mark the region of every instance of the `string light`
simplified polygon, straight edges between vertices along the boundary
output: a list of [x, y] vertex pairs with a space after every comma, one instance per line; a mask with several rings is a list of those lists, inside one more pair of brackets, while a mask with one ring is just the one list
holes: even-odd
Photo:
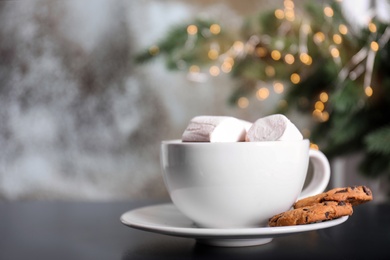
[[199, 82], [205, 82], [207, 79], [207, 75], [203, 73], [201, 73], [200, 67], [197, 65], [192, 65], [188, 68], [188, 72], [187, 77], [190, 81]]
[[293, 55], [291, 54], [286, 54], [284, 58], [285, 62], [290, 65], [294, 63], [295, 61], [295, 59]]
[[329, 119], [329, 113], [327, 111], [323, 111], [321, 117], [321, 121], [324, 122], [328, 121]]
[[212, 60], [216, 60], [219, 56], [219, 52], [215, 49], [210, 49], [208, 52], [208, 57]]
[[336, 44], [341, 44], [342, 42], [342, 37], [338, 34], [334, 34], [333, 37], [333, 42]]
[[342, 24], [340, 24], [338, 30], [339, 28], [339, 32], [343, 35], [346, 35], [348, 33], [348, 29], [346, 25]]
[[209, 70], [210, 75], [213, 76], [218, 76], [220, 74], [220, 70], [219, 67], [214, 65], [215, 66], [211, 66]]
[[371, 21], [368, 25], [368, 28], [370, 32], [375, 33], [377, 30], [377, 26], [372, 22]]
[[236, 52], [240, 52], [243, 51], [244, 47], [244, 43], [240, 41], [235, 41], [233, 44], [233, 48]]
[[216, 49], [212, 49], [207, 53], [207, 57], [208, 56], [210, 60], [214, 60], [218, 59], [218, 55], [219, 55], [217, 50]]
[[231, 57], [226, 57], [224, 61], [225, 62], [231, 64], [231, 66], [233, 66], [235, 62], [233, 58]]
[[220, 25], [216, 24], [212, 24], [209, 29], [212, 34], [217, 35], [221, 32], [221, 28]]
[[312, 114], [315, 119], [320, 122], [325, 122], [329, 120], [329, 113], [326, 111], [322, 111], [318, 109], [314, 109], [313, 113]]
[[315, 109], [321, 111], [322, 112], [324, 110], [325, 106], [323, 102], [319, 101], [318, 100], [315, 104]]
[[200, 71], [200, 67], [196, 65], [193, 65], [189, 67], [189, 72], [192, 73], [199, 73]]
[[292, 75], [291, 73], [290, 80], [291, 82], [295, 84], [298, 84], [300, 82], [300, 78], [299, 74], [295, 73], [293, 73]]
[[322, 101], [324, 103], [326, 103], [328, 100], [328, 94], [325, 92], [321, 92], [319, 96], [321, 102]]
[[325, 92], [321, 92], [319, 96], [320, 101], [319, 99], [314, 105], [314, 109], [312, 113], [313, 117], [318, 121], [321, 122], [325, 122], [329, 120], [329, 113], [326, 111], [324, 111], [325, 107], [325, 104], [328, 100], [328, 94]]
[[320, 44], [321, 43], [325, 40], [325, 36], [323, 32], [317, 32], [313, 35], [313, 39], [316, 44]]
[[226, 61], [224, 62], [223, 62], [221, 66], [221, 70], [225, 73], [229, 73], [232, 69], [232, 64]]
[[224, 61], [221, 66], [221, 70], [226, 73], [228, 73], [232, 70], [234, 63], [235, 63], [233, 58], [231, 57], [226, 57], [224, 60]]
[[187, 32], [189, 35], [193, 35], [197, 34], [198, 30], [198, 27], [195, 25], [189, 25], [187, 28]]
[[341, 55], [340, 54], [339, 50], [335, 47], [330, 47], [330, 54], [331, 54], [333, 58], [337, 58]]
[[295, 13], [293, 9], [286, 9], [285, 12], [285, 16], [286, 20], [291, 21], [291, 22], [295, 20]]
[[271, 53], [272, 60], [273, 58], [275, 61], [280, 60], [281, 56], [281, 53], [277, 50], [273, 50]]
[[268, 88], [264, 87], [263, 87], [259, 89], [258, 90], [256, 93], [256, 95], [257, 99], [262, 100], [264, 100], [268, 98], [269, 96], [269, 92]]
[[295, 6], [293, 1], [289, 0], [285, 0], [284, 3], [284, 7], [287, 9], [293, 9], [294, 7]]
[[244, 97], [240, 97], [237, 101], [237, 103], [238, 107], [243, 109], [248, 107], [249, 106], [249, 102], [248, 98]]
[[283, 19], [284, 19], [284, 11], [280, 9], [276, 9], [274, 13], [275, 17], [280, 20]]
[[[258, 40], [254, 42], [249, 41], [245, 42], [239, 41], [234, 42], [232, 48], [225, 53], [220, 53], [219, 48], [210, 48], [207, 54], [209, 59], [214, 60], [218, 59], [218, 66], [213, 66], [209, 67], [209, 75], [217, 77], [222, 72], [227, 73], [231, 72], [235, 61], [233, 57], [238, 58], [246, 56], [240, 56], [240, 52], [246, 55], [251, 54], [262, 58], [267, 57], [267, 60], [256, 59], [260, 62], [268, 62], [269, 55], [275, 61], [284, 61], [287, 65], [293, 65], [298, 57], [301, 63], [295, 65], [311, 65], [314, 59], [307, 53], [312, 47], [311, 37], [318, 48], [329, 46], [328, 51], [335, 61], [339, 60], [341, 65], [340, 54], [347, 56], [351, 53], [344, 53], [341, 44], [345, 41], [351, 40], [346, 36], [349, 32], [348, 27], [344, 24], [338, 24], [338, 31], [329, 31], [325, 30], [315, 32], [317, 27], [313, 24], [312, 28], [305, 20], [301, 24], [299, 39], [293, 44], [287, 41], [281, 40], [283, 36], [287, 38], [291, 28], [294, 24], [282, 21], [278, 31], [281, 36], [277, 38], [273, 50], [268, 48], [276, 40], [271, 36], [265, 35], [258, 36]], [[372, 66], [366, 66], [363, 61], [370, 53], [375, 56], [380, 47], [387, 42], [378, 35], [371, 35], [371, 37], [375, 37], [379, 40], [369, 42], [369, 47], [365, 46], [363, 51], [356, 53], [345, 65], [348, 75], [358, 74], [354, 78], [360, 77], [364, 72], [372, 70]], [[324, 122], [328, 121], [330, 116], [327, 110], [330, 106], [327, 102], [329, 101], [329, 94], [324, 91], [318, 95], [313, 107], [312, 101], [307, 99], [306, 108], [312, 109], [312, 116], [320, 122]], [[266, 100], [270, 96], [272, 89], [275, 94], [281, 94], [285, 92], [285, 87], [282, 82], [274, 81], [272, 86], [258, 88], [256, 92], [256, 98], [259, 100]], [[284, 3], [285, 10], [277, 9], [274, 13], [275, 17], [280, 20], [294, 21], [295, 17], [294, 4], [291, 0], [285, 0]], [[200, 29], [202, 33], [207, 32], [206, 37], [210, 37], [210, 34], [217, 35], [221, 33], [221, 26], [215, 23], [205, 30], [193, 24], [187, 26], [187, 31], [188, 35], [197, 35]], [[266, 65], [263, 72], [257, 71], [259, 77], [263, 77], [262, 72], [272, 80], [276, 73], [275, 66]], [[373, 88], [370, 86], [372, 75], [368, 74], [370, 80], [364, 82], [363, 86], [364, 94], [368, 97], [373, 96]], [[207, 75], [207, 69], [205, 73], [201, 72], [200, 67], [196, 65], [192, 65], [187, 69], [192, 76]], [[236, 100], [237, 107], [244, 109], [248, 107], [251, 101], [246, 97], [243, 96]], [[301, 81], [301, 76], [297, 73], [290, 74], [290, 82], [298, 85]], [[334, 17], [335, 13], [331, 7], [327, 6], [323, 10], [324, 15], [329, 18]], [[158, 55], [160, 51], [159, 46], [154, 45], [148, 49], [150, 56]], [[370, 33], [376, 33], [378, 29], [374, 22], [369, 22], [367, 26]], [[288, 106], [287, 101], [283, 99], [278, 101], [278, 107], [283, 108]], [[317, 144], [311, 143], [310, 146], [315, 149], [319, 149]], [[196, 36], [190, 37], [187, 38], [195, 42]], [[362, 71], [356, 74], [357, 68], [362, 68]], [[326, 25], [324, 29], [328, 29]], [[181, 61], [185, 64], [185, 60]]]
[[[307, 37], [311, 33], [312, 29], [308, 23], [301, 24], [301, 32], [306, 35], [306, 43], [301, 43], [294, 51], [290, 48], [288, 53], [283, 55], [281, 51], [284, 46], [276, 46], [270, 53], [271, 58], [276, 61], [283, 59], [286, 64], [292, 65], [298, 57], [302, 64], [311, 65], [313, 61], [312, 57], [307, 52]], [[261, 58], [268, 56], [270, 50], [262, 46], [256, 46], [260, 43], [267, 45], [270, 42], [259, 38], [257, 42], [253, 44], [249, 42], [236, 41], [233, 45], [231, 51], [248, 53], [251, 49], [251, 53]], [[330, 54], [336, 60], [340, 60], [340, 50], [335, 46], [343, 43], [343, 39], [342, 35], [348, 34], [349, 28], [344, 24], [338, 24], [338, 31], [331, 36], [334, 44], [330, 43], [329, 50]], [[328, 102], [329, 97], [326, 92], [320, 92], [319, 99], [314, 105], [313, 116], [323, 122], [328, 120], [329, 114], [325, 109], [325, 103]], [[277, 19], [285, 19], [292, 22], [295, 19], [294, 2], [290, 0], [284, 0], [284, 9], [276, 9], [274, 14]], [[219, 66], [211, 66], [208, 73], [212, 76], [217, 76], [222, 72], [227, 73], [231, 73], [234, 63], [234, 59], [227, 56]], [[327, 40], [327, 36], [323, 31], [318, 31], [312, 35], [313, 40], [317, 45]], [[262, 87], [257, 90], [256, 95], [259, 100], [264, 100], [268, 98], [270, 94], [270, 90], [266, 87]], [[210, 48], [208, 52], [208, 59], [215, 60], [222, 57], [218, 48]], [[272, 86], [274, 93], [279, 94], [284, 92], [284, 85], [280, 82], [275, 81]], [[221, 34], [221, 26], [215, 23], [210, 25], [209, 30], [211, 34], [216, 35]], [[274, 66], [267, 65], [264, 70], [266, 76], [270, 78], [274, 77], [276, 73]], [[187, 25], [187, 31], [188, 35], [198, 35], [199, 29], [195, 24]], [[246, 108], [249, 104], [248, 98], [244, 97], [240, 97], [237, 101], [237, 105], [241, 108]], [[324, 15], [330, 18], [334, 16], [335, 12], [330, 6], [324, 6], [323, 11]], [[289, 80], [294, 84], [298, 84], [302, 81], [299, 73], [292, 73]], [[373, 96], [373, 88], [369, 86], [370, 82], [365, 82], [364, 92], [367, 97]], [[159, 47], [155, 45], [149, 48], [149, 52], [152, 56], [157, 55], [160, 51]], [[368, 30], [372, 33], [378, 32], [376, 24], [371, 21], [368, 24]], [[379, 45], [377, 41], [371, 41], [369, 47], [374, 52], [379, 51]], [[200, 68], [196, 65], [192, 65], [189, 69], [189, 73], [195, 74], [200, 72]], [[302, 52], [295, 56], [291, 53]], [[238, 54], [229, 52], [235, 57]]]
[[273, 87], [275, 93], [280, 94], [284, 92], [284, 85], [280, 82], [274, 82]]
[[319, 146], [318, 145], [314, 143], [310, 143], [310, 148], [315, 150], [319, 150]]
[[314, 109], [314, 111], [312, 113], [313, 117], [317, 119], [317, 120], [321, 118], [322, 114], [322, 111], [318, 110], [319, 109]]
[[373, 90], [371, 86], [366, 86], [364, 89], [365, 94], [367, 97], [371, 97], [373, 94]]
[[330, 7], [328, 6], [324, 8], [324, 14], [328, 17], [333, 17], [334, 13], [333, 9]]
[[285, 0], [284, 3], [285, 10], [284, 11], [284, 15], [286, 20], [290, 21], [294, 21], [295, 19], [294, 5], [293, 1], [289, 0]]
[[376, 41], [372, 41], [370, 44], [370, 48], [374, 51], [375, 51], [375, 52], [379, 50], [379, 45]]
[[306, 65], [310, 65], [312, 64], [312, 60], [311, 56], [306, 53], [301, 53], [299, 59], [300, 57], [301, 62], [305, 64]]

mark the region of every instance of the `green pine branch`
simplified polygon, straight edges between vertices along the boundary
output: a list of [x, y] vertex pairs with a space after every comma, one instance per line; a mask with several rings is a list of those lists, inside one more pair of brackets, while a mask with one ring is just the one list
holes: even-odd
[[379, 128], [378, 130], [373, 131], [369, 134], [365, 136], [364, 141], [365, 144], [368, 152], [382, 154], [388, 156], [388, 160], [390, 161], [390, 126], [386, 126], [386, 127]]
[[[266, 51], [261, 56], [254, 49], [236, 57], [230, 75], [237, 83], [230, 93], [229, 104], [235, 104], [243, 96], [249, 97], [255, 94], [259, 82], [282, 81], [285, 85], [285, 96], [288, 106], [277, 108], [277, 112], [286, 113], [293, 108], [305, 114], [312, 114], [320, 93], [327, 92], [330, 100], [325, 104], [325, 110], [329, 115], [328, 119], [315, 122], [310, 139], [320, 145], [321, 149], [331, 158], [353, 152], [363, 152], [364, 156], [360, 166], [361, 171], [368, 176], [376, 177], [385, 174], [390, 175], [390, 118], [387, 113], [390, 109], [390, 44], [386, 43], [376, 54], [370, 83], [374, 93], [369, 98], [365, 92], [364, 79], [365, 73], [356, 74], [355, 78], [347, 77], [340, 81], [339, 72], [362, 48], [370, 49], [370, 42], [379, 40], [389, 25], [373, 19], [378, 31], [373, 33], [366, 28], [355, 32], [344, 16], [338, 2], [330, 2], [333, 12], [333, 17], [325, 17], [323, 4], [315, 1], [307, 1], [302, 11], [297, 12], [295, 20], [277, 19], [273, 11], [262, 12], [246, 19], [239, 35], [235, 35], [226, 28], [222, 28], [221, 33], [214, 35], [205, 33], [214, 22], [199, 20], [172, 28], [163, 39], [152, 48], [147, 49], [134, 58], [137, 63], [149, 61], [157, 57], [164, 57], [168, 69], [180, 69], [179, 64], [185, 64], [184, 68], [193, 65], [208, 67], [217, 61], [209, 59], [207, 54], [211, 43], [217, 43], [220, 48], [220, 53], [224, 53], [231, 48], [236, 40], [246, 42], [254, 36], [258, 37], [259, 41], [255, 48], [262, 48]], [[312, 64], [303, 64], [299, 59], [300, 35], [302, 27], [308, 21], [310, 25], [305, 46], [312, 60]], [[190, 43], [187, 28], [190, 23], [198, 27], [197, 33]], [[366, 58], [353, 65], [350, 70], [366, 69]], [[292, 73], [300, 74], [300, 81], [296, 84], [288, 84]], [[287, 53], [295, 57], [295, 63], [287, 64], [283, 59]], [[271, 55], [271, 50], [280, 50], [281, 59], [274, 59]], [[338, 27], [342, 24], [349, 28], [348, 34], [341, 34]], [[333, 57], [330, 52], [331, 47], [339, 50], [339, 56]], [[334, 35], [339, 35], [342, 39], [341, 43], [334, 43]], [[272, 67], [275, 73], [271, 75], [265, 71], [267, 67]], [[323, 35], [321, 41], [315, 40], [315, 34]]]

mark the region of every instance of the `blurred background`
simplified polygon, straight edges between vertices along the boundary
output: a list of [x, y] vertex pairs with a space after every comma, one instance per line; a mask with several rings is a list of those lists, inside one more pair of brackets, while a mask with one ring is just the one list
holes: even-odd
[[14, 1], [0, 1], [0, 200], [107, 200], [168, 197], [160, 173], [159, 146], [162, 139], [179, 139], [190, 119], [198, 115], [228, 115], [251, 121], [272, 113], [285, 113], [306, 137], [311, 139], [313, 148], [323, 150], [331, 159], [333, 171], [331, 186], [368, 184], [380, 200], [387, 197], [390, 169], [390, 105], [389, 2], [385, 0], [303, 1], [229, 0], [206, 1], [152, 0], [136, 1], [114, 0], [38, 0]]

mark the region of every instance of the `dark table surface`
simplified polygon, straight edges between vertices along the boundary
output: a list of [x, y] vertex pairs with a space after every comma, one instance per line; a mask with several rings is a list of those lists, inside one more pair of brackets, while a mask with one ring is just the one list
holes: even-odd
[[194, 239], [169, 236], [135, 229], [123, 225], [119, 219], [121, 214], [129, 210], [148, 205], [160, 204], [167, 201], [145, 200], [146, 201], [108, 202], [46, 202], [42, 201], [20, 202], [0, 202], [0, 259], [165, 259], [315, 259], [390, 259], [390, 204], [377, 204], [372, 202], [355, 207], [354, 213], [345, 223], [331, 228], [274, 238], [271, 243], [259, 246], [235, 248], [214, 247], [197, 244]]

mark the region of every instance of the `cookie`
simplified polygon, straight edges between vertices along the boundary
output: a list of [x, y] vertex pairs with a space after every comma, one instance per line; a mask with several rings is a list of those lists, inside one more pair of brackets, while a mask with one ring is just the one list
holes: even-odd
[[276, 215], [269, 219], [269, 223], [268, 223], [270, 227], [300, 225], [313, 223], [338, 218], [343, 216], [352, 215], [353, 211], [351, 203], [330, 201], [331, 202], [325, 202], [290, 210]]
[[365, 186], [352, 186], [354, 187], [336, 188], [320, 194], [302, 199], [298, 201], [294, 204], [294, 208], [299, 208], [312, 205], [318, 203], [326, 201], [335, 201], [337, 202], [344, 201], [353, 205], [353, 206], [361, 204], [372, 200], [373, 198], [371, 190]]

